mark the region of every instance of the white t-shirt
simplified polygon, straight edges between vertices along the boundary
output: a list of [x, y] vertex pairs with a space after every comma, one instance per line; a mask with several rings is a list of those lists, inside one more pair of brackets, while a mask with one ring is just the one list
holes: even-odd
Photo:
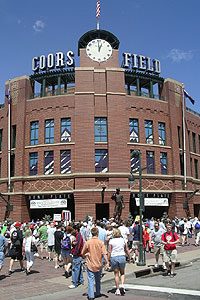
[[124, 226], [120, 226], [119, 229], [121, 231], [122, 237], [126, 240], [124, 241], [128, 242], [128, 236], [130, 233], [128, 227]]
[[124, 256], [125, 254], [125, 244], [126, 244], [125, 240], [121, 237], [119, 238], [113, 238], [109, 241], [109, 245], [111, 245], [112, 246], [111, 257], [118, 256]]
[[35, 243], [35, 237], [33, 236], [29, 236], [31, 237], [25, 238], [24, 237], [23, 242], [25, 249], [25, 251], [30, 251], [31, 249], [31, 244], [32, 242]]

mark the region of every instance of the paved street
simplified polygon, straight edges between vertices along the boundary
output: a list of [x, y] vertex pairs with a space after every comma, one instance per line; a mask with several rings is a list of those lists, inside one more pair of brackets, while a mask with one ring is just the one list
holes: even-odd
[[[127, 276], [126, 281], [127, 287], [126, 299], [137, 299], [141, 300], [152, 299], [171, 299], [175, 300], [184, 299], [200, 299], [199, 269], [200, 267], [200, 247], [197, 248], [191, 245], [184, 247], [178, 247], [178, 257], [181, 264], [185, 266], [187, 262], [187, 267], [181, 268], [176, 270], [177, 275], [172, 279], [168, 277], [164, 276], [162, 272], [158, 275], [154, 274], [146, 278], [139, 277], [137, 279], [135, 273], [142, 269], [146, 269], [154, 264], [153, 254], [147, 253], [146, 261], [147, 265], [144, 267], [139, 267], [134, 264], [127, 264], [126, 271]], [[54, 268], [54, 263], [44, 260], [36, 259], [33, 269], [32, 274], [28, 276], [19, 270], [19, 263], [15, 262], [13, 270], [16, 271], [10, 276], [8, 276], [8, 270], [9, 258], [6, 258], [4, 267], [0, 275], [0, 300], [10, 300], [14, 299], [33, 300], [60, 300], [68, 298], [82, 300], [87, 300], [87, 284], [86, 273], [84, 273], [85, 281], [85, 285], [72, 290], [67, 287], [71, 284], [71, 278], [67, 279], [63, 276], [64, 271], [62, 267], [56, 271]], [[114, 286], [113, 273], [111, 272], [106, 272], [102, 280], [102, 291], [103, 295], [101, 299], [116, 299]], [[178, 291], [174, 290], [169, 290], [169, 288], [178, 289]], [[186, 290], [182, 293], [179, 289]], [[195, 260], [192, 264], [188, 262]], [[199, 291], [199, 295], [194, 294]], [[150, 291], [151, 287], [155, 290]], [[180, 295], [176, 293], [180, 291]]]

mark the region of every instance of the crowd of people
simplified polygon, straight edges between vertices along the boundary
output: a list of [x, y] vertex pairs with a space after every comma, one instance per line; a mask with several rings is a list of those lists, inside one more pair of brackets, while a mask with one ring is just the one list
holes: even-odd
[[[140, 220], [128, 221], [130, 220], [118, 221], [115, 218], [92, 221], [91, 217], [87, 221], [74, 223], [64, 222], [50, 222], [38, 221], [29, 223], [25, 221], [22, 224], [18, 222], [10, 224], [5, 222], [0, 226], [0, 270], [2, 269], [5, 255], [11, 258], [10, 259], [8, 274], [12, 275], [15, 260], [19, 261], [21, 271], [25, 272], [27, 276], [31, 273], [35, 258], [40, 258], [41, 260], [54, 261], [54, 268], [57, 269], [63, 266], [66, 279], [71, 276], [72, 282], [69, 288], [77, 288], [79, 285], [84, 284], [83, 271], [87, 270], [88, 288], [88, 300], [100, 296], [102, 271], [103, 268], [108, 271], [113, 271], [116, 287], [115, 295], [124, 295], [125, 269], [126, 263], [138, 263], [139, 259], [139, 250], [141, 240], [143, 245], [143, 250], [147, 252], [153, 252], [155, 256], [155, 268], [159, 267], [159, 258], [161, 255], [162, 261], [162, 266], [170, 277], [174, 277], [175, 263], [177, 259], [177, 253], [176, 244], [183, 246], [188, 245], [191, 237], [195, 234], [195, 246], [199, 246], [200, 234], [200, 219], [196, 218], [182, 219], [175, 218], [166, 220], [162, 219], [157, 219], [153, 218], [142, 221], [142, 239], [140, 240]], [[94, 282], [96, 287], [96, 294], [94, 291]], [[26, 261], [26, 267], [23, 266]]]

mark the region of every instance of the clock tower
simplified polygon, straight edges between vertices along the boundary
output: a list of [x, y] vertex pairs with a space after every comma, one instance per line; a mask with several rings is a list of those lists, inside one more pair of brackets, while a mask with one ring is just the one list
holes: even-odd
[[[116, 177], [121, 173], [125, 173], [129, 168], [129, 153], [127, 147], [127, 137], [122, 130], [122, 125], [126, 127], [126, 133], [129, 129], [126, 107], [125, 78], [124, 69], [119, 67], [119, 41], [116, 36], [109, 32], [104, 30], [93, 30], [84, 34], [80, 39], [78, 45], [78, 51], [80, 58], [80, 67], [75, 67], [75, 138], [75, 173], [81, 174], [82, 178], [77, 179], [75, 188], [80, 192], [75, 193], [75, 201], [78, 207], [81, 208], [81, 201], [83, 201], [84, 193], [83, 183], [87, 173], [87, 178], [85, 188], [91, 187], [93, 194], [102, 185], [107, 185], [107, 191], [116, 189]], [[97, 141], [95, 138], [95, 122], [97, 119], [106, 121], [106, 141]], [[105, 155], [105, 159], [107, 164], [103, 172], [97, 172], [96, 163], [97, 156], [102, 150]], [[122, 185], [126, 187], [126, 179], [122, 179]], [[92, 194], [87, 196], [93, 198]], [[95, 206], [94, 209], [94, 216], [95, 214]]]

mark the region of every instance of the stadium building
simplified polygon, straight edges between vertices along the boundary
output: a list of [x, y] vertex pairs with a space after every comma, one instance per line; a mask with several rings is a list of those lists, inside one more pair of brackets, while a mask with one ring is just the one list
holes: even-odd
[[[32, 75], [18, 77], [6, 82], [5, 93], [5, 102], [0, 107], [0, 220], [9, 215], [14, 220], [19, 221], [42, 218], [45, 214], [53, 216], [62, 214], [67, 218], [71, 215], [72, 219], [79, 220], [88, 215], [98, 219], [112, 216], [115, 204], [111, 197], [118, 186], [126, 204], [121, 217], [126, 218], [130, 212], [133, 216], [138, 215], [139, 207], [139, 188], [141, 184], [145, 205], [144, 217], [161, 217], [164, 211], [170, 216], [198, 216], [200, 212], [200, 114], [186, 107], [181, 83], [169, 78], [165, 79], [161, 77], [161, 64], [159, 60], [133, 53], [126, 53], [119, 57], [119, 39], [106, 30], [93, 30], [84, 34], [78, 41], [78, 53], [80, 57], [80, 67], [76, 66], [73, 52], [69, 51], [32, 58]], [[138, 171], [140, 163], [142, 170], [140, 183]], [[129, 180], [131, 174], [135, 176], [135, 182]]]

